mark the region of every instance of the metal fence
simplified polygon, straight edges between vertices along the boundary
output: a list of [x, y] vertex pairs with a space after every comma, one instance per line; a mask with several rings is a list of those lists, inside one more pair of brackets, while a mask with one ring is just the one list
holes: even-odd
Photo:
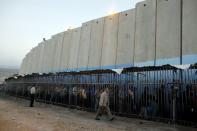
[[98, 104], [98, 93], [107, 87], [110, 89], [110, 108], [113, 114], [130, 117], [136, 117], [151, 120], [157, 120], [167, 122], [174, 122], [186, 125], [195, 126], [197, 125], [197, 68], [195, 65], [189, 69], [183, 70], [177, 69], [170, 66], [165, 66], [161, 67], [132, 68], [124, 69], [121, 75], [109, 70], [105, 70], [81, 72], [76, 72], [52, 74], [44, 74], [42, 75], [36, 74], [24, 76], [19, 76], [16, 78], [10, 78], [6, 80], [7, 94], [28, 99], [31, 86], [35, 85], [37, 92], [36, 100], [47, 103], [56, 104], [73, 108], [81, 109], [89, 111], [96, 111]]

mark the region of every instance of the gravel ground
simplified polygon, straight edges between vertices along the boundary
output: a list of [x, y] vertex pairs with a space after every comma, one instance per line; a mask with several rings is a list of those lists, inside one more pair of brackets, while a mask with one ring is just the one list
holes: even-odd
[[186, 131], [184, 130], [191, 131], [196, 131], [197, 129], [179, 126], [171, 125], [155, 122], [145, 121], [141, 120], [115, 116], [115, 120], [109, 122], [104, 116], [98, 121], [94, 120], [95, 113], [86, 112], [73, 109], [46, 104], [40, 103], [35, 102], [35, 107], [32, 108], [28, 107], [29, 101], [22, 99], [11, 97], [7, 97], [3, 96], [5, 97], [0, 97], [0, 131]]

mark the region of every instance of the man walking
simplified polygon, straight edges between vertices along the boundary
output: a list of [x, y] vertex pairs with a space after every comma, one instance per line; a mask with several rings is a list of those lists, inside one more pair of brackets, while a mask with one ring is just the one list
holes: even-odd
[[111, 113], [110, 111], [109, 104], [109, 89], [107, 88], [101, 93], [100, 97], [99, 106], [95, 119], [97, 120], [101, 120], [99, 118], [99, 116], [103, 114], [103, 112], [106, 112], [108, 116], [110, 121], [114, 119], [114, 118]]
[[30, 92], [30, 96], [31, 100], [30, 103], [30, 107], [33, 107], [34, 106], [34, 102], [36, 90], [34, 86], [32, 88], [31, 86]]

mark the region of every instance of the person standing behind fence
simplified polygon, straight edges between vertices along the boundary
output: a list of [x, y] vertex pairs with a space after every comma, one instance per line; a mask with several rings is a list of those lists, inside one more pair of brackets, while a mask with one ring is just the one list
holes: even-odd
[[96, 92], [95, 97], [95, 102], [96, 100], [95, 106], [95, 110], [97, 110], [99, 106], [99, 104], [100, 96], [103, 91], [101, 88], [99, 91], [99, 88]]
[[30, 107], [33, 107], [34, 106], [34, 102], [36, 90], [34, 86], [32, 88], [31, 86], [30, 93], [30, 100], [31, 98], [30, 103]]
[[97, 120], [101, 120], [99, 118], [99, 116], [103, 114], [103, 112], [106, 112], [108, 116], [110, 121], [114, 119], [114, 118], [111, 113], [109, 106], [109, 89], [107, 88], [101, 93], [100, 97], [99, 106], [95, 119]]

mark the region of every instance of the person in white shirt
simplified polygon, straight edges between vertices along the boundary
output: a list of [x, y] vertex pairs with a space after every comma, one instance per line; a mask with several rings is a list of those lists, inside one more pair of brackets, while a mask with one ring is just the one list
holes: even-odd
[[31, 100], [30, 103], [30, 107], [33, 107], [34, 106], [34, 102], [36, 90], [37, 89], [33, 86], [32, 88], [31, 86], [30, 93]]
[[100, 97], [99, 106], [95, 119], [97, 120], [101, 120], [99, 118], [99, 116], [103, 114], [103, 112], [106, 112], [108, 116], [110, 121], [114, 119], [114, 118], [111, 113], [110, 111], [109, 104], [109, 89], [107, 88], [101, 93]]

